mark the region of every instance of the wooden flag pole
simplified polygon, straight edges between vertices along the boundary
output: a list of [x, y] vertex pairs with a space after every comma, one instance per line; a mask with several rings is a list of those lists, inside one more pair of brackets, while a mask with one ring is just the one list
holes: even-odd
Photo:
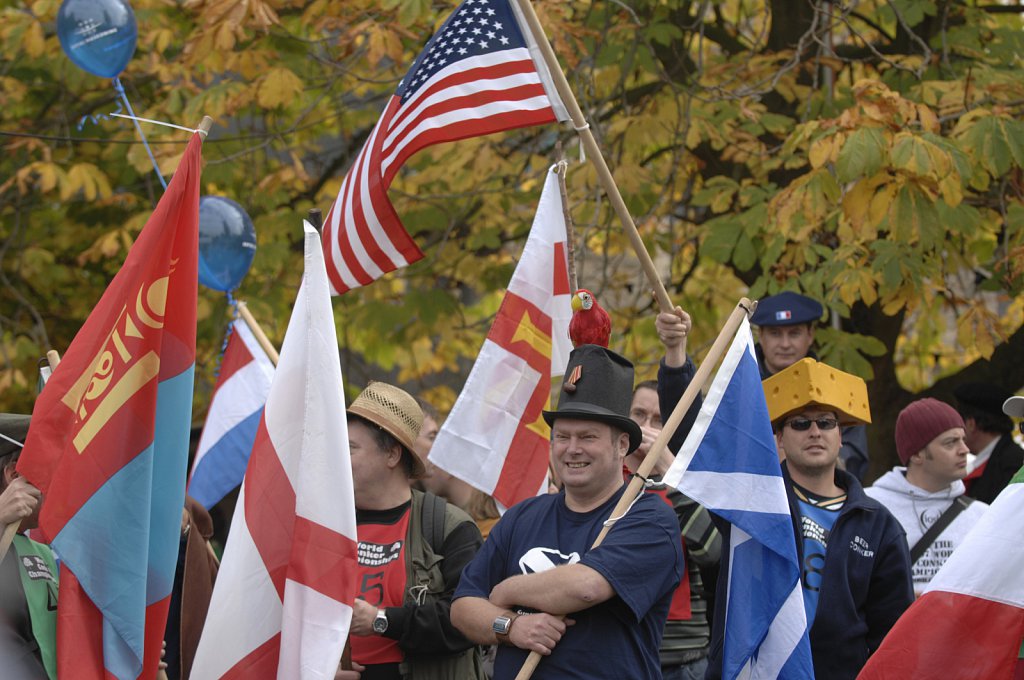
[[585, 151], [592, 158], [599, 178], [613, 207], [621, 222], [644, 271], [649, 281], [662, 312], [673, 312], [674, 307], [659, 276], [652, 260], [619, 191], [590, 128], [585, 119], [530, 1], [526, 0], [516, 0], [542, 54], [559, 95], [566, 106], [574, 127], [580, 137]]
[[568, 164], [563, 158], [559, 158], [556, 172], [562, 204], [563, 217], [565, 222], [566, 236], [567, 264], [569, 280], [570, 293], [574, 293], [578, 287], [575, 263], [575, 244], [574, 227], [569, 208], [567, 193], [566, 180]]
[[262, 328], [255, 318], [248, 309], [247, 304], [243, 301], [239, 301], [237, 306], [239, 315], [245, 322], [262, 348], [270, 359], [275, 368], [279, 360], [279, 354], [264, 332]]
[[[668, 442], [673, 435], [712, 371], [728, 348], [743, 318], [752, 314], [756, 305], [746, 298], [742, 298], [732, 312], [699, 368], [656, 439], [611, 513], [591, 548], [594, 549], [600, 545], [616, 521], [622, 517], [639, 494], [643, 492], [644, 481], [650, 473], [658, 459], [667, 448]], [[543, 656], [536, 652], [531, 652], [515, 680], [529, 680]]]
[[209, 116], [204, 116], [201, 121], [196, 131], [202, 136], [204, 142], [207, 137], [213, 123], [213, 119]]
[[[21, 520], [17, 520], [7, 525], [0, 539], [0, 561], [3, 561], [21, 524]], [[49, 350], [46, 355], [51, 371], [54, 371], [60, 362], [60, 356], [58, 352], [54, 350]], [[0, 470], [1, 475], [3, 470]]]

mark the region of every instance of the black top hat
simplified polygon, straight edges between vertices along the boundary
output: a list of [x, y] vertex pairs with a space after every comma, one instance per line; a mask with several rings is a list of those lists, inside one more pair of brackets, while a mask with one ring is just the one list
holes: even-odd
[[954, 396], [961, 405], [971, 407], [993, 415], [1000, 416], [1004, 415], [1003, 405], [1014, 395], [1011, 391], [994, 384], [979, 382], [969, 382], [957, 386], [954, 390]]
[[571, 352], [563, 380], [557, 411], [543, 411], [543, 417], [550, 427], [557, 418], [564, 417], [602, 422], [624, 431], [630, 436], [630, 453], [640, 446], [642, 439], [641, 427], [628, 416], [632, 399], [634, 373], [633, 364], [620, 355], [604, 347], [591, 344], [585, 344], [577, 347]]

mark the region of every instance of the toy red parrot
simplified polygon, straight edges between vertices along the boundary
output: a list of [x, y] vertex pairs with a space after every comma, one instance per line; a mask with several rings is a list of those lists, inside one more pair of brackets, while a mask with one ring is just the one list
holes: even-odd
[[571, 298], [571, 305], [573, 312], [568, 329], [569, 335], [574, 347], [586, 344], [593, 344], [608, 348], [611, 330], [611, 320], [609, 314], [601, 307], [593, 293], [586, 289], [578, 289]]

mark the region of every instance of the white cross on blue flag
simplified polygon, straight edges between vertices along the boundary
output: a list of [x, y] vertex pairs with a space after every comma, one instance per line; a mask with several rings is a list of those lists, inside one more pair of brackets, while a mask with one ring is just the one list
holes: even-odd
[[721, 677], [728, 680], [736, 678], [788, 678], [804, 680], [814, 677], [792, 520], [756, 359], [749, 322], [744, 319], [718, 372], [693, 428], [663, 480], [732, 524], [729, 552], [728, 589]]

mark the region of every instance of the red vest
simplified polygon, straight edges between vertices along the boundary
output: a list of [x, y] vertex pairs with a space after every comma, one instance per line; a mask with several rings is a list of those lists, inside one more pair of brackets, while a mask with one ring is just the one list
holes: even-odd
[[[393, 524], [380, 524], [360, 523], [358, 527], [359, 598], [380, 609], [402, 606], [406, 587], [406, 538], [409, 520], [408, 508], [401, 520]], [[403, 655], [395, 640], [380, 635], [350, 636], [352, 659], [360, 664], [367, 665], [402, 662]]]

